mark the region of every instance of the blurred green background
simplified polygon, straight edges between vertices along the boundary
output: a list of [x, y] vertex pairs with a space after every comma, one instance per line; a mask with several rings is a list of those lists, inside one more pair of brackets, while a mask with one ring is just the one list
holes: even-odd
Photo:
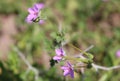
[[[13, 49], [15, 47], [19, 48], [20, 51], [24, 54], [26, 58], [30, 63], [33, 66], [39, 70], [39, 79], [36, 81], [120, 81], [120, 69], [118, 69], [110, 71], [105, 71], [99, 70], [99, 72], [97, 72], [93, 69], [86, 69], [84, 75], [84, 76], [77, 73], [75, 73], [75, 77], [74, 79], [70, 79], [69, 77], [64, 78], [60, 69], [59, 66], [50, 67], [50, 59], [55, 55], [54, 50], [54, 48], [52, 44], [53, 39], [51, 35], [53, 33], [58, 31], [58, 23], [61, 22], [62, 27], [65, 32], [65, 40], [69, 42], [64, 46], [68, 54], [75, 54], [80, 52], [78, 51], [68, 45], [70, 43], [71, 43], [75, 46], [83, 50], [90, 46], [90, 45], [94, 45], [94, 49], [93, 47], [89, 52], [93, 54], [94, 56], [94, 63], [104, 66], [109, 66], [107, 67], [118, 65], [120, 64], [120, 58], [116, 57], [116, 51], [120, 49], [120, 0], [0, 0], [0, 81], [35, 81], [34, 78], [35, 75], [33, 71], [30, 71], [27, 75], [26, 72], [28, 68], [24, 62]], [[43, 15], [47, 18], [45, 24], [41, 25], [37, 24], [38, 23], [30, 24], [25, 23], [25, 19], [28, 14], [27, 8], [31, 7], [37, 2], [44, 2], [46, 6], [45, 11], [44, 9]]]

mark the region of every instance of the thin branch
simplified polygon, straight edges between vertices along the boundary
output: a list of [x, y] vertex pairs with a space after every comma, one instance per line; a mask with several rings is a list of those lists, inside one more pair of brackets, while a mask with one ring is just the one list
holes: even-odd
[[29, 72], [31, 69], [35, 74], [35, 80], [37, 80], [39, 76], [39, 70], [32, 66], [29, 62], [25, 57], [23, 53], [22, 54], [16, 46], [14, 49], [15, 53], [16, 51], [17, 53], [21, 58], [28, 67], [27, 71], [26, 72], [26, 73], [30, 73]]
[[[120, 65], [111, 67], [108, 67], [97, 65], [93, 63], [92, 64], [93, 68], [97, 69], [95, 70], [98, 71], [98, 69], [104, 70], [108, 70], [106, 71], [111, 70], [112, 70], [120, 68]], [[95, 46], [92, 45], [86, 49], [81, 53], [80, 54], [75, 56], [75, 57], [79, 58], [83, 58], [84, 59], [85, 58], [82, 54], [88, 51]]]
[[106, 71], [111, 70], [112, 70], [120, 68], [120, 65], [111, 67], [108, 67], [97, 65], [93, 63], [92, 64], [93, 68], [97, 69], [96, 70], [100, 69], [103, 70], [108, 70]]
[[[111, 67], [108, 67], [102, 66], [92, 63], [93, 68], [97, 69], [95, 70], [98, 71], [98, 69], [104, 70], [108, 70], [106, 71], [111, 70], [112, 70], [120, 68], [120, 65]], [[84, 59], [85, 58], [82, 54], [88, 51], [94, 47], [92, 44], [91, 46], [86, 49], [78, 55], [74, 56], [78, 58], [83, 58]]]
[[78, 58], [80, 57], [83, 58], [83, 55], [81, 55], [88, 51], [94, 47], [94, 45], [92, 45], [90, 46], [82, 52], [81, 53], [76, 55], [75, 57]]

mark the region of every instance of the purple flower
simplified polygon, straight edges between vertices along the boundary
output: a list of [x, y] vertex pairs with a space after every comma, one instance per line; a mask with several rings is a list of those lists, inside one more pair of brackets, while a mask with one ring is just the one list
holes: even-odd
[[116, 56], [119, 57], [120, 57], [120, 51], [119, 49], [116, 53]]
[[66, 66], [62, 66], [61, 69], [64, 70], [63, 76], [64, 75], [65, 76], [70, 75], [72, 79], [73, 77], [74, 79], [74, 71], [71, 64], [70, 64], [68, 61]]
[[[42, 3], [38, 3], [36, 4], [31, 8], [28, 9], [29, 14], [26, 19], [27, 24], [28, 23], [31, 23], [35, 21], [39, 16], [39, 14], [40, 10], [44, 8], [44, 4]], [[41, 20], [39, 20], [39, 24], [43, 24], [41, 22]], [[43, 21], [44, 20], [42, 20], [42, 21]]]
[[61, 48], [57, 48], [56, 50], [55, 48], [56, 56], [53, 57], [53, 59], [58, 61], [62, 60], [63, 56], [65, 56], [65, 53], [63, 49]]

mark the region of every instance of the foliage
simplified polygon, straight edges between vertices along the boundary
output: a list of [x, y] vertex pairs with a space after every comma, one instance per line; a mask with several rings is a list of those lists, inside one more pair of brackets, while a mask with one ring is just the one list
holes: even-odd
[[[46, 66], [49, 62], [50, 61], [54, 61], [50, 59], [55, 55], [54, 50], [54, 45], [53, 45], [55, 37], [57, 37], [57, 42], [62, 42], [60, 41], [65, 40], [69, 42], [65, 46], [66, 52], [70, 54], [75, 54], [80, 52], [78, 51], [73, 48], [68, 44], [70, 43], [74, 45], [76, 47], [83, 50], [87, 48], [87, 47], [91, 45], [95, 45], [95, 47], [90, 50], [90, 53], [94, 55], [94, 61], [98, 64], [106, 66], [111, 66], [118, 65], [120, 64], [120, 60], [119, 58], [115, 56], [116, 51], [120, 49], [120, 26], [119, 22], [120, 18], [117, 19], [116, 17], [120, 17], [120, 8], [119, 3], [120, 5], [120, 0], [109, 0], [105, 2], [102, 0], [49, 0], [51, 1], [47, 0], [46, 1], [42, 0], [26, 0], [26, 2], [23, 0], [1, 0], [0, 3], [0, 14], [8, 15], [13, 14], [17, 15], [16, 16], [16, 26], [18, 30], [18, 34], [14, 35], [16, 42], [12, 48], [16, 47], [20, 49], [20, 50], [25, 56], [32, 66], [36, 67], [40, 72], [38, 81], [65, 81], [65, 79], [62, 75], [62, 73], [56, 68], [60, 68], [58, 67], [50, 67]], [[26, 65], [13, 49], [8, 53], [8, 57], [6, 61], [0, 60], [0, 81], [34, 81], [34, 76], [35, 76], [34, 72], [31, 71], [27, 74], [26, 75], [27, 67]], [[93, 69], [86, 69], [84, 75], [79, 74], [75, 73], [75, 77], [74, 81], [118, 81], [120, 80], [120, 76], [119, 69], [113, 71], [109, 71], [105, 72], [100, 70], [97, 74]], [[45, 12], [45, 14], [47, 18], [45, 24], [41, 25], [35, 24], [37, 23], [31, 24], [29, 24], [25, 23], [25, 19], [27, 15], [27, 8], [31, 7], [34, 3], [38, 2], [42, 2], [43, 1], [47, 6]], [[57, 18], [58, 19], [62, 22], [63, 33], [65, 33], [65, 37], [62, 39], [60, 39], [56, 32], [58, 32], [58, 22]], [[43, 58], [44, 54], [51, 58], [47, 58], [48, 61], [44, 61]], [[72, 79], [66, 77], [66, 81], [73, 81]], [[92, 55], [88, 57], [93, 58]], [[55, 64], [50, 64], [53, 65]]]

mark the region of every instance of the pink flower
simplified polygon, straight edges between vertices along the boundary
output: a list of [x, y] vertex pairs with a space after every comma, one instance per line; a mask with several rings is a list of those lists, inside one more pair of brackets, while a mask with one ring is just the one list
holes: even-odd
[[119, 57], [120, 57], [120, 51], [119, 49], [116, 53], [116, 56]]
[[65, 76], [70, 75], [72, 79], [73, 77], [74, 79], [74, 71], [71, 64], [70, 64], [68, 61], [66, 66], [62, 66], [61, 69], [64, 70], [63, 76], [64, 75]]
[[53, 57], [53, 59], [58, 61], [62, 60], [63, 56], [65, 56], [65, 53], [63, 49], [61, 48], [57, 48], [56, 50], [55, 48], [56, 56]]
[[[36, 4], [31, 8], [28, 9], [29, 14], [26, 19], [27, 24], [28, 23], [31, 23], [35, 21], [39, 16], [39, 14], [40, 10], [44, 8], [44, 4], [42, 3], [38, 3]], [[39, 20], [39, 24], [41, 24], [41, 20]]]

